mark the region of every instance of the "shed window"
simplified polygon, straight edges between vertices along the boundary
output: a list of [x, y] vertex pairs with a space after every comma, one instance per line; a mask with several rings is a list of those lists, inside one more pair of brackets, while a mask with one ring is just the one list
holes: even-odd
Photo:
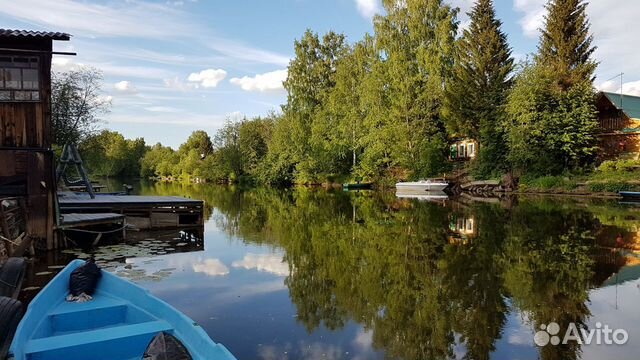
[[39, 101], [40, 97], [39, 86], [40, 86], [39, 63], [38, 57], [12, 56], [0, 56], [0, 101], [10, 102]]

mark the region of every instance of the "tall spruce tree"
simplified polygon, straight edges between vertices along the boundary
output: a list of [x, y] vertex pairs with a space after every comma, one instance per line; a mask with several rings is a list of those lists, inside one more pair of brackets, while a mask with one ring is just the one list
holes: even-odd
[[479, 142], [479, 158], [476, 168], [479, 176], [488, 176], [504, 167], [506, 151], [501, 124], [504, 118], [504, 107], [507, 97], [507, 93], [512, 83], [513, 61], [505, 33], [501, 29], [502, 22], [497, 19], [492, 0], [478, 0], [469, 14], [471, 21], [469, 28], [464, 31], [463, 36], [458, 42], [456, 62], [446, 92], [444, 113], [450, 133], [475, 139]]
[[548, 13], [546, 17], [545, 27], [542, 32], [539, 48], [538, 60], [541, 65], [547, 66], [552, 73], [557, 77], [559, 85], [565, 90], [578, 82], [585, 80], [592, 81], [597, 64], [591, 57], [596, 48], [592, 46], [593, 37], [589, 32], [590, 26], [586, 11], [587, 3], [582, 0], [551, 0], [546, 6]]
[[550, 0], [547, 6], [548, 11], [537, 54], [534, 63], [528, 65], [519, 75], [513, 90], [510, 94], [508, 107], [509, 120], [506, 124], [508, 136], [509, 157], [513, 165], [523, 171], [539, 175], [556, 174], [590, 165], [597, 151], [597, 139], [595, 135], [598, 125], [594, 98], [593, 77], [597, 64], [591, 57], [595, 49], [592, 45], [592, 37], [589, 32], [590, 25], [586, 13], [587, 3], [581, 0]]

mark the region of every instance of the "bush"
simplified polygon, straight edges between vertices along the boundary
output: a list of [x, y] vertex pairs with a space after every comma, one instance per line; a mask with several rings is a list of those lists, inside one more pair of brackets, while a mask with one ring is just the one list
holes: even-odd
[[563, 190], [572, 190], [577, 188], [577, 182], [567, 177], [561, 176], [544, 176], [540, 177], [530, 178], [526, 177], [521, 180], [520, 189], [521, 190], [529, 189], [534, 190], [550, 190], [554, 189]]
[[620, 191], [628, 191], [635, 190], [638, 186], [624, 182], [616, 181], [611, 182], [597, 182], [589, 183], [588, 187], [591, 192], [609, 192], [616, 193]]
[[626, 172], [635, 170], [640, 168], [640, 160], [609, 160], [603, 162], [597, 169], [598, 172]]

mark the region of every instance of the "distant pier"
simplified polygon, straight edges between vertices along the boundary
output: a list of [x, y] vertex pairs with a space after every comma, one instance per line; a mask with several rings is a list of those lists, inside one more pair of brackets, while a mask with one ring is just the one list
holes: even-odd
[[[204, 226], [204, 201], [172, 196], [149, 196], [127, 195], [97, 195], [92, 199], [87, 193], [58, 192], [58, 201], [61, 215], [72, 214], [76, 217], [80, 214], [89, 214], [111, 216], [115, 214], [125, 215], [128, 226], [143, 230], [173, 229]], [[91, 221], [96, 221], [92, 217]]]

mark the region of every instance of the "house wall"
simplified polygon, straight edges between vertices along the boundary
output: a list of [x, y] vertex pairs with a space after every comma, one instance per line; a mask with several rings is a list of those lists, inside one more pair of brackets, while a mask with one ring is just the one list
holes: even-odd
[[19, 41], [12, 39], [0, 39], [0, 48], [10, 49], [43, 51], [30, 53], [18, 51], [0, 50], [0, 55], [26, 55], [39, 58], [40, 85], [40, 102], [0, 102], [0, 147], [28, 147], [46, 149], [51, 149], [51, 106], [50, 102], [51, 94], [51, 60], [52, 40], [35, 40], [31, 39]]
[[621, 111], [616, 108], [606, 96], [601, 95], [596, 103], [600, 128], [600, 132], [609, 132], [623, 129], [629, 126], [630, 119], [624, 115]]
[[48, 39], [31, 39], [23, 37], [19, 38], [0, 38], [0, 49], [32, 50], [36, 52], [29, 52], [9, 50], [0, 50], [0, 56], [5, 55], [39, 57], [39, 82], [40, 100], [32, 102], [10, 102], [0, 101], [0, 196], [20, 196], [26, 199], [28, 211], [27, 218], [27, 235], [49, 249], [53, 247], [53, 229], [55, 225], [55, 195], [54, 158], [51, 150], [52, 136], [51, 111], [51, 59], [52, 41]]
[[600, 135], [599, 140], [600, 152], [598, 156], [600, 162], [601, 161], [622, 158], [636, 159], [640, 153], [640, 134], [608, 134], [606, 135]]
[[478, 151], [478, 145], [476, 141], [469, 139], [454, 141], [450, 145], [450, 156], [449, 154], [451, 160], [458, 160], [462, 161], [469, 160], [476, 158]]

